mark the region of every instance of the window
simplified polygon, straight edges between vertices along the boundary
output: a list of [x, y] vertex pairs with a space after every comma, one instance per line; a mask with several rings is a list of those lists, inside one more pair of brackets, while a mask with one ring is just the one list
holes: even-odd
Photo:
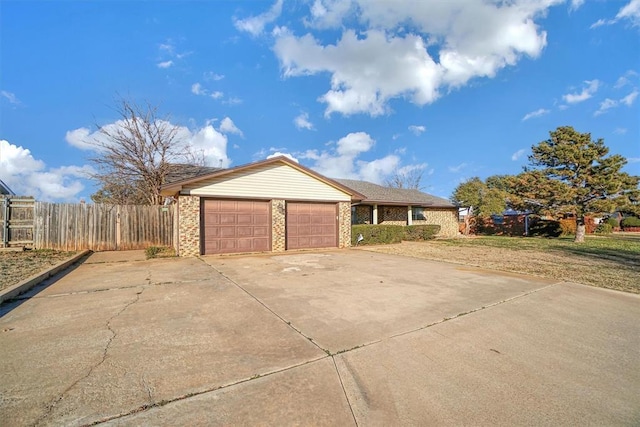
[[420, 207], [412, 207], [412, 220], [426, 220], [426, 218], [424, 212], [424, 208]]

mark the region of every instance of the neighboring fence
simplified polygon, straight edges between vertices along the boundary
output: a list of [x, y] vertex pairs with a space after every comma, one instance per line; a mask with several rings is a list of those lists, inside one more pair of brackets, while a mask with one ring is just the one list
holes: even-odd
[[0, 226], [2, 229], [1, 235], [0, 247], [6, 247], [33, 246], [34, 221], [34, 205], [35, 201], [33, 198], [12, 196], [0, 196]]
[[88, 249], [96, 251], [142, 249], [152, 245], [163, 246], [173, 246], [174, 207], [131, 205], [118, 206], [95, 204], [60, 204], [36, 202], [35, 207], [34, 244], [35, 248], [45, 248], [74, 251]]
[[149, 246], [173, 246], [175, 210], [174, 206], [153, 206], [131, 205], [120, 206], [96, 204], [65, 204], [38, 202], [31, 198], [11, 196], [0, 198], [0, 226], [2, 226], [2, 247], [12, 247], [21, 246], [39, 249], [53, 249], [73, 251], [88, 249], [96, 251], [113, 250], [143, 249]]

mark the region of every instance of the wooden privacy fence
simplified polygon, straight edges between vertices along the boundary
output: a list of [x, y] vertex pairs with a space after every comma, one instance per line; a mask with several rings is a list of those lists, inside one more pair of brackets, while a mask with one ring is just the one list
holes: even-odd
[[64, 204], [37, 202], [32, 198], [12, 196], [0, 197], [1, 247], [32, 247], [38, 249], [53, 249], [73, 251], [88, 249], [96, 251], [113, 250], [143, 249], [149, 246], [173, 246], [175, 210], [174, 206], [153, 206], [131, 205], [120, 206], [96, 204]]
[[0, 196], [0, 226], [2, 227], [0, 247], [8, 248], [6, 247], [30, 246], [33, 244], [34, 206], [35, 201], [33, 198], [12, 196]]
[[172, 246], [174, 229], [174, 206], [168, 206], [77, 204], [58, 204], [42, 202], [35, 202], [34, 248], [43, 248], [74, 251], [88, 249], [96, 251], [142, 249], [151, 246]]

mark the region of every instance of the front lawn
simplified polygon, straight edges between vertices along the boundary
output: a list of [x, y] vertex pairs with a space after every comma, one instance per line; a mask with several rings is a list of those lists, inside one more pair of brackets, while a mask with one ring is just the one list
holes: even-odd
[[421, 242], [405, 242], [393, 245], [368, 246], [361, 249], [464, 264], [486, 268], [534, 275], [636, 293], [640, 293], [640, 236], [615, 234], [606, 236], [587, 236], [586, 242], [581, 244], [574, 243], [572, 238], [527, 238], [494, 236], [462, 238]]

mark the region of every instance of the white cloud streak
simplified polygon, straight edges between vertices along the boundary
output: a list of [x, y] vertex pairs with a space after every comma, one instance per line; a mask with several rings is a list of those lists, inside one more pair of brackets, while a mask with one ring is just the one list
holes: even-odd
[[262, 34], [266, 25], [276, 20], [282, 12], [283, 0], [277, 0], [267, 12], [256, 16], [243, 19], [234, 19], [234, 24], [237, 29], [241, 31], [247, 32], [254, 36], [258, 36]]
[[551, 111], [550, 110], [542, 108], [539, 109], [528, 113], [522, 118], [522, 121], [526, 121], [532, 118], [540, 117], [549, 113]]
[[422, 125], [410, 125], [409, 127], [408, 125], [408, 130], [414, 134], [414, 135], [418, 136], [420, 135], [426, 131], [426, 127]]
[[309, 117], [308, 113], [304, 112], [303, 112], [294, 118], [293, 122], [295, 126], [298, 130], [306, 129], [307, 130], [314, 130], [314, 128], [313, 124], [309, 121]]
[[595, 79], [593, 80], [583, 82], [585, 85], [581, 91], [576, 93], [572, 93], [566, 94], [562, 96], [563, 100], [569, 104], [573, 104], [582, 102], [592, 97], [597, 91], [601, 82]]

